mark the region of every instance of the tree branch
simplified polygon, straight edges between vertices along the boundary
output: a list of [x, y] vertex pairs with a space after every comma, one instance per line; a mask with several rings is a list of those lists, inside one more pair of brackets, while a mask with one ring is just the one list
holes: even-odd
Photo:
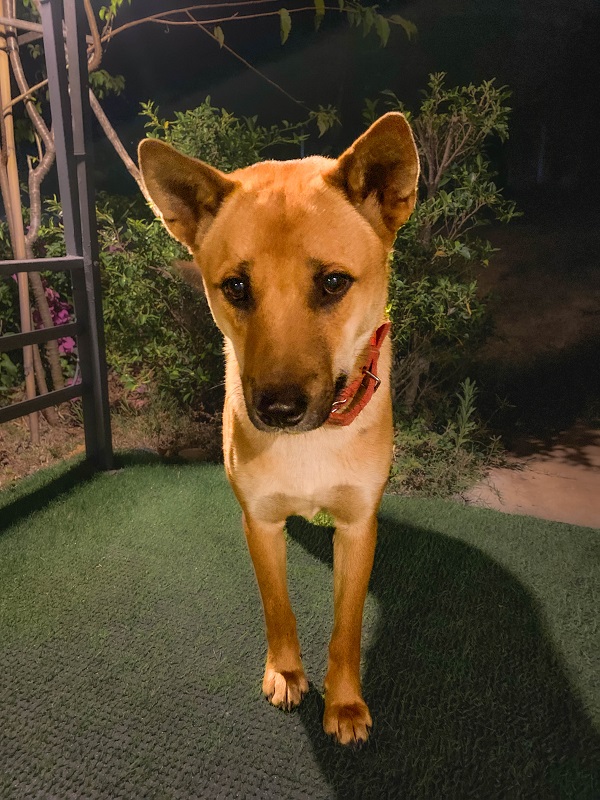
[[89, 95], [90, 105], [105, 134], [121, 159], [126, 168], [138, 185], [141, 191], [146, 195], [140, 172], [125, 148], [112, 125], [106, 116], [99, 102], [90, 88]]
[[[131, 21], [111, 30], [102, 36], [102, 42], [109, 41], [118, 34], [135, 26], [151, 22], [176, 26], [189, 26], [198, 22], [194, 17], [194, 22], [187, 20], [176, 20], [170, 19], [171, 16], [194, 11], [244, 5], [254, 5], [271, 2], [274, 0], [241, 0], [243, 2], [194, 5], [170, 11], [164, 11]], [[201, 21], [203, 25], [218, 24], [230, 21], [242, 21], [267, 17], [278, 16], [280, 10], [274, 10], [253, 14], [241, 14], [237, 13], [226, 16]], [[288, 10], [290, 14], [310, 11], [315, 12], [315, 6], [311, 5]], [[343, 13], [338, 6], [326, 6], [325, 10]]]
[[[219, 45], [242, 63], [249, 69], [258, 75], [264, 80], [295, 103], [306, 110], [311, 110], [303, 102], [294, 97], [278, 84], [269, 78], [263, 73], [256, 68], [235, 51], [223, 42]], [[192, 17], [191, 13], [188, 12], [194, 24], [207, 35], [216, 42], [218, 41], [215, 35], [205, 27], [205, 25]]]
[[100, 65], [103, 53], [101, 39], [96, 20], [91, 4], [90, 0], [83, 0], [86, 15], [92, 38], [92, 42], [91, 55], [88, 59], [88, 73], [96, 70]]

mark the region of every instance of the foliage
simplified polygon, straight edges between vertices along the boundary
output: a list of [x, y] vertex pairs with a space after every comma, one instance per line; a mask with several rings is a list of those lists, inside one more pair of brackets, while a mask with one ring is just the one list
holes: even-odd
[[[108, 365], [117, 375], [128, 392], [144, 393], [149, 388], [188, 406], [197, 406], [208, 397], [206, 390], [222, 380], [222, 344], [211, 322], [207, 304], [178, 279], [171, 270], [171, 263], [188, 254], [169, 236], [159, 220], [139, 218], [139, 211], [104, 195], [98, 202], [97, 212], [107, 356]], [[65, 249], [59, 207], [55, 200], [46, 203], [46, 213], [40, 233], [40, 246], [47, 256], [61, 255]]]
[[[125, 0], [111, 0], [107, 6], [102, 6], [99, 10], [98, 15], [101, 20], [106, 23], [113, 21], [117, 14], [119, 9], [123, 6]], [[131, 5], [131, 0], [127, 0], [128, 5]]]
[[477, 391], [474, 383], [467, 378], [453, 398], [450, 419], [442, 426], [428, 424], [422, 416], [406, 416], [395, 425], [394, 456], [389, 486], [393, 492], [445, 497], [457, 494], [471, 486], [480, 476], [486, 467], [503, 464], [499, 440], [490, 436], [477, 418], [474, 400]]
[[[6, 333], [11, 333], [18, 332], [18, 292], [16, 280], [9, 278], [0, 278], [0, 336]], [[8, 223], [4, 220], [0, 220], [0, 260], [9, 260], [13, 258], [8, 229]]]
[[[18, 290], [16, 280], [2, 277], [0, 281], [0, 336], [9, 333], [15, 333], [19, 331], [18, 322]], [[18, 353], [0, 353], [0, 398], [3, 393], [11, 390], [23, 380], [22, 371]], [[12, 253], [7, 224], [5, 220], [0, 220], [0, 260], [12, 259]]]
[[461, 389], [456, 395], [458, 402], [458, 407], [455, 420], [453, 425], [449, 426], [455, 445], [457, 451], [466, 448], [472, 440], [472, 436], [478, 428], [475, 416], [476, 411], [475, 400], [477, 389], [475, 382], [468, 377], [461, 383]]
[[16, 384], [19, 381], [20, 373], [18, 366], [11, 359], [6, 352], [0, 354], [0, 396], [2, 396], [3, 392], [10, 391]]
[[142, 384], [154, 386], [161, 394], [168, 395], [187, 405], [197, 406], [201, 393], [222, 380], [220, 337], [214, 332], [207, 306], [170, 272], [171, 263], [182, 256], [181, 248], [168, 235], [159, 220], [148, 221], [129, 217], [120, 224], [116, 222], [109, 209], [105, 208], [100, 215], [105, 320], [108, 360], [130, 391]]
[[17, 321], [18, 297], [17, 286], [16, 281], [11, 278], [2, 278], [0, 281], [0, 337], [6, 333], [14, 333], [18, 332]]
[[183, 112], [176, 112], [173, 120], [160, 118], [157, 106], [151, 101], [142, 104], [141, 115], [147, 118], [145, 125], [148, 138], [159, 138], [172, 144], [183, 153], [205, 161], [213, 166], [226, 172], [245, 167], [265, 158], [265, 153], [279, 146], [296, 148], [308, 138], [307, 128], [312, 122], [316, 123], [321, 134], [339, 121], [335, 109], [327, 107], [311, 113], [306, 121], [293, 124], [286, 121], [268, 128], [258, 124], [257, 117], [238, 118], [224, 109], [218, 109], [211, 104], [211, 98], [207, 97], [199, 107]]
[[[508, 135], [508, 90], [495, 87], [494, 81], [454, 88], [445, 88], [444, 74], [431, 75], [419, 112], [411, 116], [392, 92], [384, 92], [386, 108], [404, 111], [410, 119], [421, 160], [420, 201], [412, 217], [399, 233], [392, 258], [389, 313], [392, 319], [395, 345], [394, 390], [397, 404], [412, 408], [417, 401], [423, 406], [434, 406], [448, 390], [452, 391], [468, 363], [470, 356], [488, 331], [485, 305], [477, 291], [476, 271], [487, 266], [494, 251], [490, 243], [477, 234], [477, 229], [492, 220], [507, 222], [517, 214], [514, 204], [504, 199], [494, 180], [496, 176], [485, 152], [485, 145], [492, 136], [504, 141]], [[378, 114], [378, 101], [368, 101], [364, 113], [366, 122]]]
[[[0, 278], [0, 336], [9, 333], [15, 333], [19, 331], [17, 314], [18, 306], [18, 288], [15, 278]], [[20, 352], [0, 353], [0, 396], [13, 390], [18, 385], [23, 381], [22, 364], [20, 358]], [[0, 258], [3, 260], [12, 258], [8, 233], [8, 227], [5, 221], [0, 220]]]
[[90, 73], [89, 80], [90, 85], [95, 94], [98, 99], [103, 99], [108, 95], [112, 93], [118, 95], [122, 92], [125, 86], [125, 78], [121, 75], [112, 75], [102, 68]]
[[[402, 27], [409, 39], [416, 34], [416, 27], [412, 22], [397, 14], [385, 16], [380, 13], [378, 6], [365, 6], [358, 0], [338, 0], [337, 10], [346, 16], [350, 25], [361, 29], [365, 37], [373, 30], [384, 47], [387, 43], [390, 33], [390, 23]], [[292, 13], [309, 10], [308, 8], [290, 9], [282, 7], [275, 11], [267, 11], [266, 15], [271, 14], [279, 16], [281, 44], [285, 44], [292, 29]], [[98, 15], [105, 27], [103, 34], [110, 32], [120, 9], [124, 6], [125, 0], [110, 0], [109, 4], [100, 7]], [[315, 29], [318, 30], [327, 11], [336, 7], [326, 7], [325, 0], [313, 0], [315, 21]], [[222, 47], [224, 40], [224, 33], [220, 25], [215, 25], [212, 32]], [[170, 15], [179, 13], [179, 9], [175, 8], [163, 12], [160, 17], [167, 22]], [[229, 21], [243, 20], [246, 15], [236, 12], [229, 17]], [[181, 11], [196, 10], [193, 6], [188, 8], [182, 2]], [[202, 25], [202, 19], [196, 19], [197, 24]], [[23, 0], [28, 5], [32, 0]], [[131, 0], [126, 1], [131, 6]], [[255, 16], [250, 12], [249, 17]]]

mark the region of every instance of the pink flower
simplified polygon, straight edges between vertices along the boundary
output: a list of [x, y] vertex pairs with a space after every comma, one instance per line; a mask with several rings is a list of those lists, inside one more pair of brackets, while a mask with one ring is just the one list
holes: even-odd
[[[72, 306], [67, 302], [61, 298], [59, 293], [44, 281], [44, 289], [54, 327], [65, 324], [71, 319], [72, 313]], [[75, 345], [70, 344], [73, 340], [69, 337], [59, 341], [59, 349], [61, 352], [68, 353], [72, 352]], [[37, 309], [34, 309], [33, 318], [36, 328], [42, 327], [42, 322], [41, 317]], [[66, 342], [65, 343], [61, 349], [60, 341]]]
[[60, 354], [69, 354], [73, 352], [76, 346], [75, 340], [71, 337], [65, 337], [58, 340], [58, 346]]

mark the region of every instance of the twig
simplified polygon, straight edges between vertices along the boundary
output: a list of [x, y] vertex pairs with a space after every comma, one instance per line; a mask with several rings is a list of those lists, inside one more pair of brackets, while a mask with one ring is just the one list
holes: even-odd
[[9, 108], [20, 102], [48, 84], [48, 79], [45, 79], [37, 84], [31, 87], [25, 92], [12, 99], [11, 101], [3, 105], [2, 111], [5, 115]]
[[[294, 97], [282, 87], [257, 69], [229, 46], [223, 42], [220, 46], [235, 57], [249, 69], [258, 75], [268, 83], [295, 103], [306, 110], [310, 110], [303, 102]], [[191, 13], [187, 12], [198, 28], [215, 41], [218, 41], [215, 35], [205, 27], [205, 25], [192, 17]]]
[[99, 102], [90, 88], [89, 93], [90, 104], [93, 111], [105, 134], [124, 164], [126, 168], [138, 185], [140, 189], [145, 195], [145, 191], [140, 172], [125, 148], [112, 125], [106, 116]]
[[[247, 5], [256, 5], [260, 3], [271, 2], [271, 0], [242, 0], [242, 2], [230, 3], [194, 5], [170, 11], [164, 11], [139, 19], [131, 21], [113, 29], [109, 33], [102, 35], [102, 41], [109, 41], [118, 34], [137, 25], [153, 22], [171, 25], [192, 25], [194, 22], [173, 20], [168, 18], [173, 15], [195, 11], [225, 7]], [[238, 21], [268, 17], [278, 16], [280, 10], [274, 10], [255, 14], [233, 14], [209, 20], [202, 20], [202, 24], [206, 25], [232, 21]], [[315, 5], [289, 9], [289, 14], [311, 11], [315, 12]], [[325, 10], [340, 12], [339, 6], [326, 6]]]

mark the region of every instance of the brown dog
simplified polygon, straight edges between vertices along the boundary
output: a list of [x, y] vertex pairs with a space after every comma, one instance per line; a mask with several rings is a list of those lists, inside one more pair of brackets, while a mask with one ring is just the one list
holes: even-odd
[[419, 164], [411, 130], [401, 113], [389, 113], [378, 120], [337, 160], [315, 157], [285, 162], [263, 162], [227, 175], [154, 139], [140, 143], [139, 161], [147, 191], [169, 231], [192, 252], [215, 320], [226, 340], [226, 395], [224, 413], [224, 456], [227, 475], [243, 511], [243, 524], [263, 601], [268, 645], [263, 691], [274, 705], [289, 708], [297, 705], [308, 688], [286, 584], [286, 548], [283, 528], [288, 515], [312, 516], [324, 509], [334, 518], [334, 621], [325, 686], [324, 730], [344, 744], [366, 740], [372, 721], [360, 689], [360, 650], [362, 615], [376, 545], [377, 513], [392, 458], [392, 413], [389, 381], [391, 350], [385, 319], [388, 278], [388, 255], [398, 228], [409, 218], [415, 203]]

